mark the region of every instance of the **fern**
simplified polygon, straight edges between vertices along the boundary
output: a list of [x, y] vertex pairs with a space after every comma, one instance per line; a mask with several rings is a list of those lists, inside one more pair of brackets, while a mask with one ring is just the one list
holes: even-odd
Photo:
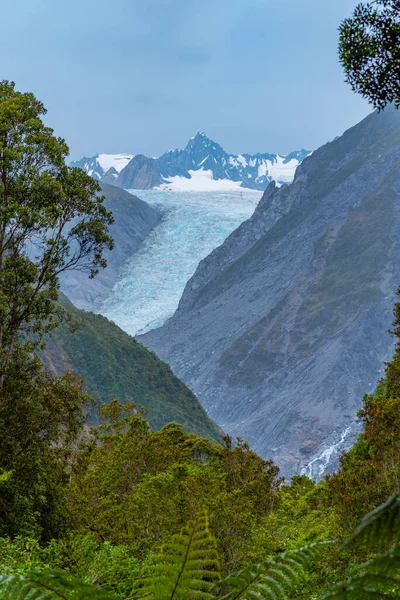
[[2, 600], [52, 600], [56, 599], [71, 600], [115, 600], [115, 597], [93, 585], [84, 584], [72, 578], [63, 572], [51, 571], [45, 571], [41, 573], [28, 573], [24, 575], [18, 574], [4, 575], [0, 575], [0, 596]]
[[203, 509], [197, 516], [195, 521], [189, 521], [179, 535], [174, 535], [169, 542], [165, 543], [159, 554], [154, 557], [155, 565], [146, 568], [142, 586], [138, 591], [138, 598], [150, 598], [158, 600], [192, 600], [196, 598], [203, 600], [214, 598], [211, 589], [214, 582], [219, 579], [219, 564], [215, 539], [210, 533], [207, 512]]
[[260, 600], [269, 598], [275, 600], [286, 598], [287, 592], [302, 580], [306, 571], [310, 569], [314, 561], [320, 556], [326, 545], [335, 542], [321, 542], [279, 555], [278, 557], [250, 567], [229, 576], [217, 584], [219, 589], [231, 590], [222, 596], [222, 600], [252, 600], [256, 598]]
[[400, 497], [395, 495], [364, 517], [352, 536], [346, 541], [343, 547], [356, 545], [361, 543], [368, 544], [369, 548], [380, 547], [391, 544], [390, 549], [356, 568], [347, 580], [336, 585], [332, 591], [321, 599], [350, 600], [360, 598], [370, 599], [400, 598]]
[[361, 543], [365, 543], [372, 547], [383, 546], [400, 539], [400, 496], [397, 494], [391, 497], [384, 503], [369, 513], [364, 517], [352, 536], [347, 540], [344, 546], [347, 546]]

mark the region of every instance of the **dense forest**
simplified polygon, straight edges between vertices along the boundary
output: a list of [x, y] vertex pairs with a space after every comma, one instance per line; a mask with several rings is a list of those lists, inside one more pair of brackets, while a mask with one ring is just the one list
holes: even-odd
[[[95, 365], [106, 376], [124, 360], [114, 353], [121, 335], [114, 329], [105, 349], [102, 329], [108, 327], [101, 317], [79, 315], [65, 300], [60, 303], [59, 274], [79, 266], [92, 277], [106, 265], [103, 252], [114, 247], [109, 232], [112, 216], [104, 207], [99, 185], [81, 170], [66, 166], [67, 145], [41, 121], [46, 109], [33, 95], [17, 92], [13, 83], [2, 81], [0, 91], [0, 597], [12, 599], [154, 598], [158, 600], [288, 598], [400, 598], [400, 302], [395, 305], [393, 334], [397, 342], [394, 355], [374, 393], [365, 396], [359, 414], [364, 428], [352, 449], [342, 455], [338, 471], [317, 483], [301, 475], [286, 483], [273, 462], [259, 457], [242, 439], [219, 438], [219, 432], [207, 421], [203, 436], [187, 432], [182, 423], [168, 422], [160, 410], [165, 398], [157, 381], [141, 395], [140, 373], [134, 373], [132, 394], [137, 403], [114, 399], [113, 381], [96, 390], [93, 372], [84, 373], [88, 383], [70, 373], [57, 374], [57, 369], [45, 369], [41, 358], [50, 363], [46, 343], [51, 335], [61, 354], [67, 350], [77, 363], [89, 344], [106, 360]], [[380, 92], [366, 70], [374, 68], [374, 59], [365, 65], [361, 59], [366, 50], [371, 59], [398, 34], [398, 1], [380, 0], [373, 5], [360, 6], [341, 29], [341, 57], [351, 84], [381, 109], [389, 102], [399, 103], [398, 85], [381, 85]], [[174, 388], [185, 409], [196, 401], [164, 366], [154, 364], [155, 356], [143, 354], [137, 342], [124, 340], [139, 355], [141, 368], [167, 377], [169, 397]], [[82, 326], [74, 342], [66, 341], [66, 327]], [[141, 406], [147, 404], [153, 412], [153, 428]], [[104, 402], [100, 407], [87, 392], [87, 386]], [[349, 47], [359, 49], [358, 61], [349, 56]], [[87, 424], [89, 406], [95, 427]], [[167, 411], [179, 410], [168, 404]]]

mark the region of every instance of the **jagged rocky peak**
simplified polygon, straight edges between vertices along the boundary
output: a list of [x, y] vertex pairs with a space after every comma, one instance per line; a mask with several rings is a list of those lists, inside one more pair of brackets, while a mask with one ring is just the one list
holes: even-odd
[[177, 312], [164, 326], [141, 337], [143, 342], [171, 365], [175, 373], [195, 392], [214, 420], [227, 432], [244, 438], [263, 456], [277, 461], [286, 476], [304, 472], [316, 477], [333, 468], [339, 451], [351, 443], [357, 430], [356, 415], [364, 394], [373, 390], [393, 349], [393, 341], [388, 332], [392, 319], [392, 309], [400, 277], [400, 111], [390, 110], [374, 113], [334, 141], [317, 150], [299, 165], [293, 184], [279, 188], [271, 182], [253, 216], [232, 233], [223, 244], [202, 261], [186, 287]]
[[[310, 152], [306, 150], [295, 151], [285, 156], [269, 153], [252, 155], [248, 154], [228, 154], [218, 143], [207, 137], [203, 131], [199, 131], [187, 144], [184, 149], [170, 150], [158, 158], [149, 158], [142, 155], [111, 155], [101, 154], [72, 163], [75, 166], [81, 167], [94, 177], [127, 189], [140, 189], [161, 188], [175, 190], [198, 190], [236, 189], [239, 187], [260, 190], [264, 190], [270, 181], [275, 181], [280, 185], [290, 183], [293, 179], [296, 168]], [[115, 170], [119, 176], [115, 178]]]
[[118, 171], [112, 166], [104, 175], [101, 179], [102, 182], [108, 184], [115, 185], [115, 180], [117, 179], [118, 175]]

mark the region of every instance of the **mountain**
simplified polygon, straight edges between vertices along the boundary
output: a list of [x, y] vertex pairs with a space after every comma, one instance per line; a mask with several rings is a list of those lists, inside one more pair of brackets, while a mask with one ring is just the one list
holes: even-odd
[[[85, 157], [77, 161], [72, 161], [70, 166], [80, 168], [87, 172], [88, 174], [96, 179], [101, 179], [108, 173], [111, 177], [111, 174], [117, 174], [130, 162], [134, 155], [126, 154], [98, 154], [95, 156], [89, 158]], [[110, 181], [106, 181], [106, 183], [110, 183]]]
[[228, 433], [243, 437], [264, 457], [273, 458], [287, 475], [304, 472], [317, 477], [334, 467], [338, 450], [350, 445], [360, 427], [355, 417], [364, 393], [375, 388], [383, 363], [392, 355], [393, 343], [389, 334], [395, 291], [400, 281], [400, 111], [389, 109], [380, 114], [374, 113], [340, 137], [317, 150], [298, 167], [293, 184], [278, 189], [274, 182], [270, 183], [252, 217], [231, 234], [223, 244], [202, 261], [187, 285], [175, 315], [163, 326], [138, 338], [171, 366], [174, 371], [195, 393], [212, 418]]
[[72, 333], [65, 323], [51, 333], [42, 358], [47, 368], [58, 374], [62, 374], [68, 371], [84, 379], [88, 392], [104, 403], [116, 398], [125, 403], [134, 401], [136, 405], [147, 409], [150, 424], [157, 429], [171, 421], [181, 423], [187, 432], [193, 432], [219, 442], [221, 432], [208, 417], [195, 396], [172, 372], [169, 367], [143, 346], [104, 317], [77, 309], [63, 294], [60, 301], [68, 310], [72, 317], [74, 323], [78, 324], [78, 329]]
[[306, 150], [295, 151], [287, 155], [260, 153], [254, 155], [244, 154], [235, 155], [226, 153], [221, 146], [207, 137], [202, 131], [190, 139], [184, 150], [170, 150], [158, 158], [149, 158], [142, 155], [112, 155], [100, 154], [91, 158], [84, 158], [71, 164], [84, 170], [94, 177], [126, 189], [146, 189], [157, 188], [175, 190], [209, 190], [247, 188], [263, 191], [271, 180], [280, 185], [292, 182], [296, 168], [310, 152]]
[[105, 253], [108, 266], [94, 279], [89, 279], [87, 274], [79, 271], [71, 271], [64, 273], [61, 277], [61, 289], [80, 308], [89, 309], [98, 308], [118, 279], [119, 273], [125, 262], [135, 254], [145, 238], [161, 220], [160, 213], [143, 201], [124, 190], [102, 182], [102, 193], [105, 197], [104, 206], [113, 213], [114, 221], [110, 228], [110, 232], [116, 243], [113, 250]]
[[122, 153], [124, 154], [98, 154], [95, 156], [89, 158], [85, 157], [77, 161], [72, 161], [70, 166], [80, 168], [87, 172], [91, 176], [99, 180], [103, 179], [108, 173], [110, 177], [112, 174], [116, 175], [132, 160], [133, 155]]
[[277, 154], [235, 155], [226, 153], [221, 146], [207, 137], [203, 132], [199, 132], [196, 136], [190, 139], [184, 150], [175, 150], [167, 152], [158, 159], [158, 166], [165, 183], [164, 187], [172, 189], [179, 189], [182, 179], [188, 179], [193, 178], [193, 172], [201, 171], [211, 174], [213, 180], [226, 180], [239, 183], [240, 187], [263, 190], [272, 179], [279, 184], [290, 183], [293, 179], [296, 168], [310, 152], [305, 150], [297, 151], [285, 156]]
[[127, 189], [148, 189], [159, 186], [162, 182], [162, 178], [158, 168], [157, 160], [152, 158], [148, 158], [143, 155], [137, 155], [131, 160], [125, 168], [123, 168], [115, 180], [113, 185]]

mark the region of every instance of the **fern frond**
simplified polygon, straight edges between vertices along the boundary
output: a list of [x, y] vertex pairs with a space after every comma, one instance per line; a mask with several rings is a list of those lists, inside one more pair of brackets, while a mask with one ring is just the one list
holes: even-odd
[[151, 598], [157, 600], [209, 600], [216, 597], [211, 593], [211, 588], [214, 582], [219, 579], [219, 564], [215, 539], [210, 532], [207, 512], [203, 509], [197, 516], [195, 521], [189, 521], [179, 534], [173, 536], [170, 541], [164, 544], [159, 554], [154, 557], [155, 564], [145, 569], [141, 587], [138, 591], [138, 598]]
[[353, 573], [347, 580], [336, 585], [331, 592], [325, 595], [322, 600], [330, 598], [340, 600], [362, 598], [400, 598], [400, 545], [398, 543], [388, 551], [356, 567], [353, 571]]
[[57, 599], [70, 600], [115, 600], [115, 596], [108, 593], [93, 585], [84, 584], [62, 572], [52, 571], [45, 571], [41, 573], [28, 573], [24, 575], [18, 574], [4, 575], [0, 575], [0, 598], [3, 600], [53, 600]]
[[268, 599], [277, 600], [286, 598], [288, 591], [295, 585], [300, 582], [306, 572], [323, 552], [328, 544], [332, 544], [335, 542], [321, 542], [289, 552], [284, 553], [273, 559], [268, 560], [260, 564], [254, 565], [227, 577], [217, 584], [218, 589], [229, 590], [223, 595], [221, 600], [241, 600]]
[[381, 547], [400, 538], [400, 496], [396, 494], [391, 497], [384, 503], [366, 515], [362, 520], [350, 538], [345, 542], [344, 546], [352, 545], [360, 543], [365, 543], [372, 547]]
[[365, 573], [356, 575], [341, 583], [336, 585], [332, 591], [322, 597], [321, 600], [333, 600], [380, 599], [393, 598], [400, 599], [400, 578], [383, 573], [376, 572], [374, 573]]

